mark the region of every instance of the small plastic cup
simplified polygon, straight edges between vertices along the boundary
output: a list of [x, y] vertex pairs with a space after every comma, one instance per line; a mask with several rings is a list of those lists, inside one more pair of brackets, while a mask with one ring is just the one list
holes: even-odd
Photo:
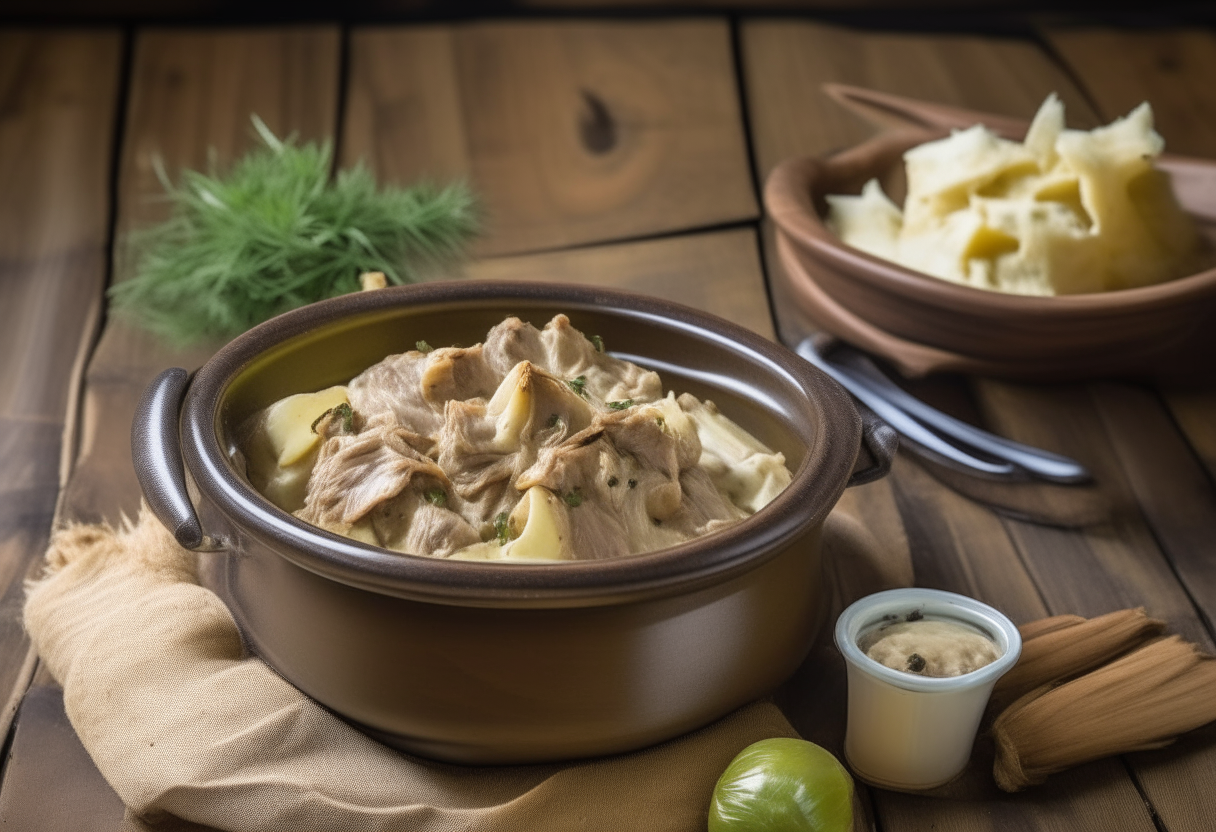
[[[1019, 660], [1022, 639], [1015, 625], [997, 609], [965, 596], [939, 590], [911, 588], [885, 591], [862, 598], [846, 609], [836, 623], [835, 640], [847, 662], [848, 710], [845, 752], [849, 765], [862, 780], [880, 787], [903, 791], [919, 791], [941, 786], [961, 773], [968, 761], [980, 721], [995, 682]], [[1000, 658], [976, 671], [953, 677], [926, 677], [889, 668], [866, 656], [858, 646], [859, 637], [897, 616], [901, 620], [915, 610], [926, 618], [955, 621], [971, 626], [990, 638], [1002, 652]]]

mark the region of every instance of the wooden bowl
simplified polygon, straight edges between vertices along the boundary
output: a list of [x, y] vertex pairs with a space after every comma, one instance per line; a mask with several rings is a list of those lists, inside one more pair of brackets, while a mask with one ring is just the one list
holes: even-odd
[[[1216, 268], [1158, 285], [1112, 292], [1052, 297], [1027, 296], [977, 289], [917, 272], [846, 245], [824, 224], [827, 194], [857, 194], [866, 180], [877, 177], [897, 202], [903, 202], [903, 155], [910, 147], [947, 136], [946, 129], [909, 128], [886, 133], [834, 156], [791, 158], [772, 170], [765, 187], [765, 206], [776, 224], [779, 256], [794, 300], [811, 319], [831, 333], [892, 361], [904, 374], [917, 376], [942, 369], [1041, 380], [1103, 376], [1187, 376], [1202, 371], [1216, 341]], [[1216, 240], [1216, 163], [1162, 156], [1158, 165], [1170, 175], [1182, 206], [1195, 218], [1208, 242]]]

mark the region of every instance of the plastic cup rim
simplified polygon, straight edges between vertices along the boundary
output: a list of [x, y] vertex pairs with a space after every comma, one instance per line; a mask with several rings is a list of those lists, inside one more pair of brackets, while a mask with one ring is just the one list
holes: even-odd
[[[902, 588], [883, 591], [863, 597], [846, 608], [837, 620], [835, 631], [836, 645], [850, 665], [867, 674], [904, 690], [932, 693], [950, 693], [991, 684], [1014, 666], [1020, 656], [1022, 643], [1019, 631], [1010, 619], [998, 610], [973, 598], [952, 592], [925, 588]], [[905, 614], [916, 607], [927, 614], [951, 617], [978, 627], [993, 637], [1003, 654], [997, 660], [975, 671], [954, 677], [926, 677], [889, 668], [866, 656], [858, 646], [857, 639], [863, 630], [882, 619], [884, 615], [901, 611]]]

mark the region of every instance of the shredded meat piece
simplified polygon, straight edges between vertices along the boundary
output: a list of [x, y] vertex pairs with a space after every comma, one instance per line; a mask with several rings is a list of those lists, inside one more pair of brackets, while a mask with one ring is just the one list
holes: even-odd
[[480, 535], [463, 515], [449, 506], [440, 507], [432, 503], [422, 491], [409, 490], [377, 506], [371, 513], [372, 526], [379, 541], [387, 548], [411, 554], [444, 557], [462, 548], [480, 542]]
[[348, 394], [352, 408], [369, 420], [381, 414], [392, 414], [397, 424], [405, 426], [422, 435], [432, 435], [442, 422], [443, 404], [437, 405], [421, 396], [421, 380], [427, 365], [427, 355], [416, 350], [401, 354], [390, 356], [369, 368], [352, 380], [348, 386]]
[[496, 558], [518, 541], [519, 558], [601, 559], [662, 549], [723, 528], [744, 518], [789, 481], [782, 459], [719, 414], [717, 409], [690, 396], [664, 398], [659, 375], [605, 353], [603, 341], [579, 333], [564, 315], [555, 316], [542, 330], [513, 317], [492, 328], [483, 345], [408, 352], [389, 357], [359, 374], [345, 389], [350, 404], [332, 408], [310, 426], [323, 440], [296, 469], [277, 468], [263, 413], [248, 420], [241, 451], [250, 459], [250, 481], [276, 483], [278, 503], [308, 523], [402, 552], [419, 555]]
[[451, 488], [448, 478], [437, 464], [414, 449], [407, 440], [408, 432], [397, 429], [391, 418], [383, 414], [368, 420], [362, 432], [351, 435], [335, 435], [324, 441], [311, 474], [304, 506], [297, 514], [301, 519], [324, 528], [340, 531], [347, 530], [375, 507], [411, 486]]

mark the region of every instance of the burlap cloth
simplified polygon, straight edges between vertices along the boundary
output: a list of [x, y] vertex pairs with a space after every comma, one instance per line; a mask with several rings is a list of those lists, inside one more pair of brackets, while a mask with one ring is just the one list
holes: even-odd
[[[136, 523], [117, 530], [102, 526], [74, 526], [56, 533], [47, 554], [47, 575], [29, 587], [24, 621], [44, 663], [63, 687], [67, 715], [102, 774], [128, 807], [127, 829], [189, 829], [191, 822], [238, 831], [370, 830], [524, 832], [583, 830], [627, 831], [704, 830], [712, 787], [732, 756], [755, 740], [797, 734], [780, 710], [768, 701], [750, 705], [698, 732], [638, 753], [561, 765], [466, 768], [412, 758], [382, 746], [331, 715], [244, 651], [236, 625], [220, 598], [197, 584], [197, 556], [182, 549], [146, 509]], [[827, 527], [828, 551], [878, 545], [855, 521], [834, 516]]]

